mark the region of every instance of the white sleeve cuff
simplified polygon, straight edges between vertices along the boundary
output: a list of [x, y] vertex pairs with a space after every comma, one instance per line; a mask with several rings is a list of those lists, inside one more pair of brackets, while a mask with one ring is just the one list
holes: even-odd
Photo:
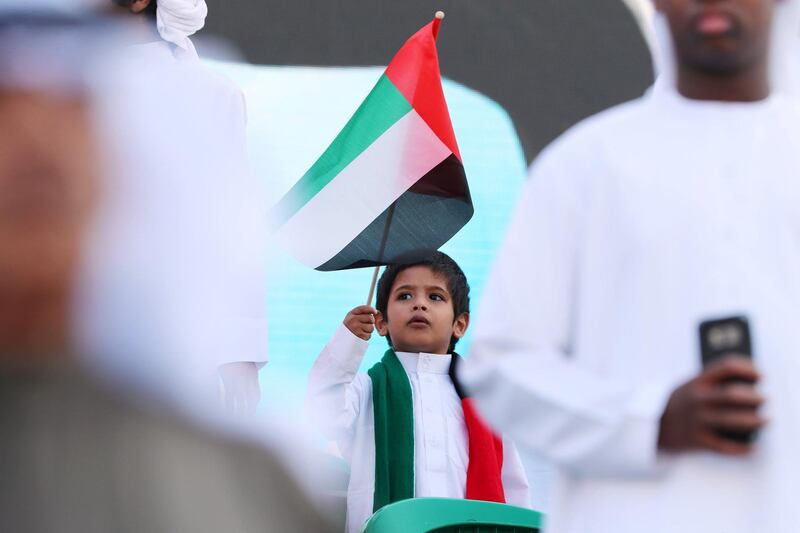
[[[631, 398], [629, 409], [631, 423], [626, 425], [638, 428], [631, 435], [632, 450], [639, 450], [639, 460], [641, 465], [657, 469], [658, 447], [658, 441], [660, 429], [660, 421], [675, 385], [672, 381], [654, 381], [638, 387]], [[635, 465], [637, 458], [633, 458]]]
[[673, 382], [651, 382], [637, 387], [630, 399], [622, 424], [605, 445], [599, 446], [600, 454], [591, 460], [592, 464], [578, 465], [579, 470], [588, 473], [620, 475], [639, 476], [657, 475], [662, 469], [658, 454], [658, 442], [661, 418], [674, 386]]
[[268, 360], [268, 338], [267, 321], [263, 318], [253, 318], [239, 316], [235, 317], [227, 317], [220, 321], [220, 326], [224, 332], [224, 340], [218, 348], [218, 365], [236, 362], [253, 362], [263, 367]]

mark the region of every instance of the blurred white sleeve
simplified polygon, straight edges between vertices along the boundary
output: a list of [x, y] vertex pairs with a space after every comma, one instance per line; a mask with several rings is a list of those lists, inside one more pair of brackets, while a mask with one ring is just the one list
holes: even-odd
[[266, 305], [267, 295], [267, 200], [264, 186], [252, 171], [247, 150], [247, 113], [246, 100], [241, 90], [229, 80], [207, 72], [219, 93], [216, 105], [218, 109], [215, 113], [216, 134], [225, 162], [219, 167], [221, 174], [217, 179], [228, 183], [234, 194], [230, 201], [236, 230], [231, 232], [229, 245], [233, 250], [228, 262], [222, 265], [229, 273], [221, 276], [229, 285], [230, 307], [223, 310], [222, 316], [225, 344], [220, 347], [218, 365], [237, 362], [253, 362], [261, 369], [268, 361], [268, 326]]
[[318, 428], [327, 437], [341, 443], [350, 439], [364, 402], [371, 402], [371, 382], [368, 376], [357, 373], [368, 346], [368, 342], [356, 336], [342, 324], [322, 351], [310, 371], [306, 403], [307, 408]]
[[503, 437], [503, 462], [501, 476], [505, 495], [506, 503], [520, 507], [531, 508], [531, 503], [530, 488], [528, 478], [517, 448], [509, 438]]
[[[584, 365], [573, 343], [580, 292], [576, 282], [583, 230], [591, 221], [582, 199], [593, 194], [583, 186], [592, 182], [590, 162], [570, 157], [563, 151], [554, 155], [549, 149], [534, 166], [486, 287], [476, 323], [476, 331], [470, 355], [461, 369], [461, 378], [487, 420], [523, 448], [539, 453], [565, 468], [581, 473], [638, 474], [653, 472], [656, 464], [658, 424], [668, 390], [663, 384], [650, 383], [628, 384], [598, 375]], [[614, 302], [608, 302], [608, 312], [613, 312]]]

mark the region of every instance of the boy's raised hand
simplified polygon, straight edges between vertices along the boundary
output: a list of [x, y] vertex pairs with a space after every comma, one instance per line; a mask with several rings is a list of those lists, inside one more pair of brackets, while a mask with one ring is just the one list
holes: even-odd
[[375, 326], [374, 315], [378, 312], [372, 306], [362, 305], [351, 310], [346, 316], [344, 320], [344, 325], [355, 335], [363, 340], [369, 340]]

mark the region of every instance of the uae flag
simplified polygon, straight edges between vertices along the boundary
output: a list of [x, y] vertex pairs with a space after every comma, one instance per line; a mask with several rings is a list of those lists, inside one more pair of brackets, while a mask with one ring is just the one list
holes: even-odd
[[460, 230], [473, 215], [472, 201], [442, 88], [436, 43], [441, 13], [436, 18], [412, 36], [398, 52], [366, 99], [324, 153], [276, 206], [273, 213], [277, 241], [301, 262], [318, 270], [329, 271], [381, 265], [413, 259], [414, 255], [438, 249]]

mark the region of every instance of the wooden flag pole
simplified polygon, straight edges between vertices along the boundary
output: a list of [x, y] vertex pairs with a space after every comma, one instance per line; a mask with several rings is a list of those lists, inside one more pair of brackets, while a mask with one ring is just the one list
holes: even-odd
[[376, 266], [374, 269], [368, 297], [366, 304], [367, 306], [371, 306], [377, 282], [380, 269], [380, 266]]
[[[389, 233], [389, 229], [393, 218], [396, 202], [394, 202], [389, 208], [387, 214], [387, 220], [385, 224], [384, 230], [378, 256], [379, 262], [382, 261]], [[376, 266], [374, 269], [366, 305], [371, 306], [374, 295], [380, 270], [380, 266]], [[437, 11], [434, 16], [434, 24], [433, 28], [434, 40], [438, 35], [439, 27], [445, 16], [444, 11]]]
[[433, 33], [434, 39], [437, 39], [440, 25], [442, 21], [445, 17], [444, 11], [437, 11], [434, 16]]

